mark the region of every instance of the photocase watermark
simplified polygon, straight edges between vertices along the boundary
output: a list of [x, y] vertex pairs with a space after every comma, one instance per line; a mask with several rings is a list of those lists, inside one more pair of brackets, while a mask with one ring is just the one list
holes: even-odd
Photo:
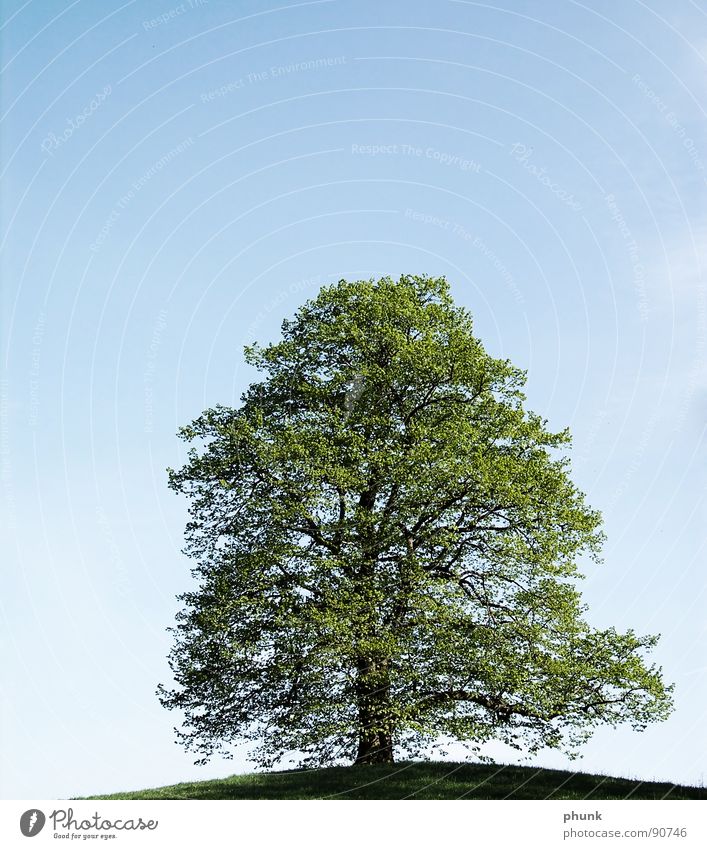
[[626, 245], [632, 268], [633, 287], [636, 293], [638, 310], [641, 321], [647, 321], [649, 314], [646, 291], [645, 272], [645, 267], [639, 256], [638, 246], [627, 224], [623, 214], [613, 194], [607, 194], [604, 199], [611, 214], [611, 220], [615, 222], [620, 233]]
[[345, 56], [335, 56], [331, 57], [323, 57], [282, 65], [273, 66], [259, 71], [253, 71], [240, 78], [233, 80], [207, 92], [201, 93], [200, 98], [202, 103], [210, 102], [228, 95], [236, 91], [244, 89], [248, 86], [283, 77], [292, 74], [320, 70], [336, 66], [345, 65], [347, 61]]
[[294, 282], [286, 288], [279, 291], [274, 297], [270, 299], [256, 315], [248, 327], [241, 343], [251, 345], [256, 341], [256, 332], [266, 317], [282, 304], [289, 299], [290, 296], [298, 293], [304, 290], [321, 286], [321, 276], [318, 275], [311, 278], [305, 278], [299, 281]]
[[523, 165], [524, 168], [543, 185], [546, 187], [567, 206], [573, 210], [578, 212], [582, 210], [582, 205], [575, 199], [574, 195], [563, 188], [557, 183], [552, 180], [545, 167], [539, 167], [530, 161], [533, 154], [533, 149], [522, 143], [516, 142], [510, 147], [510, 153], [516, 161]]
[[582, 451], [575, 456], [575, 463], [580, 464], [587, 463], [592, 458], [594, 454], [593, 450], [598, 438], [600, 430], [604, 425], [609, 415], [609, 411], [605, 409], [600, 409], [595, 413], [586, 438], [583, 444]]
[[115, 588], [120, 596], [125, 597], [130, 593], [131, 586], [118, 545], [103, 507], [100, 504], [96, 506], [96, 515], [97, 523], [107, 545], [109, 554], [108, 561], [111, 568], [112, 584]]
[[478, 236], [469, 231], [460, 224], [451, 220], [412, 209], [406, 207], [404, 214], [406, 218], [439, 228], [468, 243], [486, 258], [502, 278], [518, 304], [524, 303], [524, 297], [517, 285], [513, 276], [507, 267], [491, 248]]
[[208, 0], [185, 0], [187, 1], [151, 19], [142, 21], [143, 30], [148, 31], [168, 23], [181, 16], [189, 11], [203, 7], [208, 4]]
[[468, 159], [458, 154], [442, 151], [433, 147], [420, 147], [415, 145], [394, 143], [390, 144], [360, 144], [352, 143], [351, 148], [351, 154], [375, 157], [380, 156], [399, 156], [429, 159], [445, 166], [467, 172], [479, 173], [483, 170], [481, 164], [472, 159]]
[[105, 102], [112, 92], [111, 85], [106, 85], [101, 92], [98, 92], [81, 112], [73, 118], [66, 118], [67, 127], [57, 135], [53, 132], [50, 132], [41, 143], [40, 148], [47, 154], [53, 156], [55, 151], [64, 144], [71, 139], [75, 132], [82, 127], [85, 123]]
[[9, 386], [7, 380], [3, 379], [0, 383], [0, 477], [5, 503], [5, 507], [3, 511], [3, 524], [9, 530], [13, 530], [16, 526], [16, 508], [12, 476], [12, 466], [9, 430]]
[[29, 809], [22, 814], [20, 820], [20, 830], [24, 837], [33, 837], [40, 833], [46, 822], [46, 815], [39, 809]]
[[365, 385], [364, 377], [360, 374], [356, 374], [351, 382], [351, 385], [347, 388], [344, 399], [344, 418], [348, 419], [353, 411], [356, 403], [364, 391]]
[[113, 208], [95, 239], [89, 247], [92, 252], [97, 253], [109, 235], [122, 213], [145, 185], [165, 167], [186, 150], [194, 144], [194, 139], [190, 136], [159, 159], [136, 180], [131, 185], [130, 189], [119, 200]]
[[[20, 818], [19, 826], [22, 834], [26, 837], [34, 837], [40, 832], [47, 822], [51, 823], [54, 837], [85, 841], [87, 839], [100, 837], [104, 839], [115, 838], [116, 834], [110, 832], [139, 831], [155, 831], [160, 821], [151, 819], [144, 820], [142, 816], [137, 818], [133, 816], [126, 818], [106, 819], [97, 812], [83, 818], [74, 815], [74, 809], [69, 807], [65, 809], [55, 809], [47, 816], [39, 809], [33, 808], [24, 812]], [[62, 834], [59, 829], [66, 832]]]
[[33, 332], [32, 339], [29, 391], [29, 416], [28, 423], [30, 427], [34, 428], [37, 423], [40, 404], [39, 397], [39, 380], [41, 357], [41, 347], [44, 334], [45, 322], [45, 316], [42, 311], [39, 316]]
[[605, 512], [609, 514], [624, 495], [636, 473], [641, 467], [644, 461], [647, 449], [657, 424], [658, 418], [658, 412], [654, 411], [649, 418], [647, 423], [637, 443], [634, 443], [634, 450], [630, 465], [627, 468], [619, 484], [606, 505]]
[[677, 410], [673, 431], [675, 433], [679, 432], [684, 427], [691, 407], [697, 394], [704, 391], [707, 372], [707, 287], [705, 283], [703, 274], [697, 267], [698, 279], [695, 286], [696, 294], [696, 310], [695, 343], [696, 351], [690, 368], [687, 373], [682, 399]]
[[697, 170], [703, 173], [707, 170], [704, 162], [700, 156], [694, 141], [683, 124], [677, 118], [674, 112], [669, 109], [668, 105], [653, 89], [649, 87], [639, 74], [634, 74], [632, 81], [642, 93], [648, 101], [652, 103], [681, 141], [690, 158]]
[[147, 362], [143, 377], [144, 399], [144, 432], [149, 434], [153, 432], [154, 400], [154, 376], [156, 369], [157, 356], [166, 324], [167, 313], [163, 308], [159, 313], [153, 328], [152, 336], [147, 356]]

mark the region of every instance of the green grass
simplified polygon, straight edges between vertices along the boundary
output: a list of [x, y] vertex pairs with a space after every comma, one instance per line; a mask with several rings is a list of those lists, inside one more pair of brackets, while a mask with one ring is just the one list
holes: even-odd
[[405, 762], [391, 765], [345, 767], [236, 775], [223, 779], [179, 784], [147, 790], [88, 797], [92, 799], [160, 799], [171, 800], [194, 799], [501, 799], [701, 799], [707, 799], [707, 788], [678, 786], [668, 783], [649, 782], [529, 767], [440, 762]]

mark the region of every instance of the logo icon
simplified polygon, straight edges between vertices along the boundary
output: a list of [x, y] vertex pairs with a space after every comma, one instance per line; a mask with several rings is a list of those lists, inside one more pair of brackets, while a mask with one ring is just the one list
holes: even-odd
[[46, 818], [43, 812], [38, 809], [31, 809], [24, 812], [20, 819], [20, 830], [25, 837], [32, 837], [36, 835], [41, 831], [45, 824]]

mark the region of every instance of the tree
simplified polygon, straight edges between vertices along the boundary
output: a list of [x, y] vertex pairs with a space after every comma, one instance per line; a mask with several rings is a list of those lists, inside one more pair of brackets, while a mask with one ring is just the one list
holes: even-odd
[[180, 431], [192, 444], [185, 467], [170, 473], [170, 487], [191, 498], [186, 553], [197, 560], [198, 589], [183, 595], [170, 662], [176, 686], [160, 690], [162, 705], [185, 712], [180, 740], [203, 760], [243, 738], [258, 742], [253, 759], [270, 767], [289, 752], [303, 753], [303, 765], [321, 765], [347, 758], [359, 763], [392, 762], [394, 751], [414, 754], [447, 737], [476, 747], [494, 738], [531, 753], [548, 746], [574, 754], [597, 726], [630, 722], [637, 730], [671, 713], [671, 697], [658, 668], [646, 665], [642, 655], [658, 638], [589, 627], [576, 586], [578, 557], [599, 561], [601, 519], [570, 480], [562, 450], [569, 442], [569, 432], [552, 433], [544, 420], [523, 408], [525, 372], [488, 355], [473, 334], [470, 314], [453, 303], [446, 280], [407, 276], [398, 280], [344, 282], [325, 288], [283, 325], [281, 342], [246, 348], [246, 360], [266, 374], [243, 394], [239, 409], [215, 406]]

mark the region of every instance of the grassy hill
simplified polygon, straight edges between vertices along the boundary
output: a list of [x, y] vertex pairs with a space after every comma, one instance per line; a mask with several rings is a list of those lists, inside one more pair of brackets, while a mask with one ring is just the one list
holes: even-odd
[[707, 799], [707, 788], [678, 786], [668, 783], [646, 782], [604, 776], [528, 767], [442, 762], [405, 762], [392, 765], [345, 767], [238, 775], [223, 779], [179, 784], [152, 789], [89, 797], [93, 799], [370, 799], [682, 799]]

